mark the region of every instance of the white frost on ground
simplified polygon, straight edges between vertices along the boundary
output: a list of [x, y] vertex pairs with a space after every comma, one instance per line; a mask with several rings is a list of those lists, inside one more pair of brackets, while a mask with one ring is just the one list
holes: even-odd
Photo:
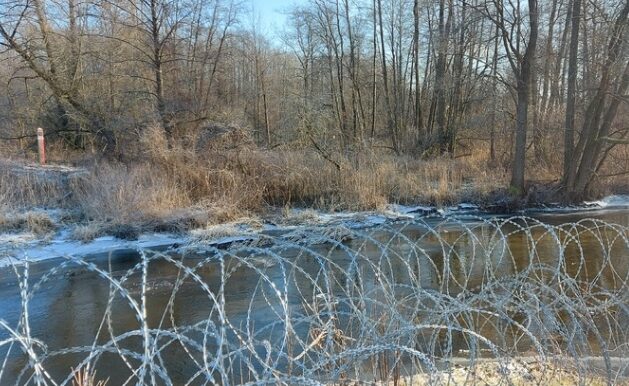
[[[400, 377], [395, 383], [401, 386], [425, 386], [438, 384], [465, 385], [469, 384], [480, 385], [535, 385], [562, 386], [582, 384], [595, 385], [604, 385], [609, 384], [603, 372], [591, 371], [580, 373], [570, 357], [560, 362], [557, 357], [554, 361], [536, 357], [515, 357], [498, 360], [492, 359], [479, 359], [470, 365], [468, 357], [457, 360], [446, 370]], [[618, 377], [613, 384], [627, 384], [625, 377]], [[370, 383], [379, 386], [388, 385], [393, 382], [379, 382]], [[591, 362], [586, 357], [579, 360], [584, 363]], [[592, 362], [601, 362], [601, 358], [593, 358]]]
[[[385, 210], [378, 212], [371, 211], [363, 212], [343, 212], [329, 213], [310, 210], [303, 210], [295, 209], [289, 218], [287, 224], [282, 223], [279, 228], [288, 229], [300, 228], [306, 226], [344, 226], [350, 228], [359, 228], [370, 227], [380, 225], [392, 220], [414, 218], [416, 214], [427, 214], [429, 211], [434, 212], [434, 208], [426, 207], [408, 207], [400, 205], [389, 205]], [[425, 208], [427, 212], [422, 212], [419, 208]]]
[[409, 206], [397, 204], [392, 204], [387, 207], [386, 212], [393, 214], [404, 215], [410, 215], [420, 213], [431, 213], [435, 212], [436, 208], [429, 206]]
[[19, 247], [23, 247], [33, 243], [38, 238], [33, 233], [27, 232], [26, 233], [12, 234], [0, 234], [0, 253], [7, 250], [12, 249]]
[[456, 207], [461, 210], [478, 210], [480, 209], [479, 206], [471, 203], [461, 203]]

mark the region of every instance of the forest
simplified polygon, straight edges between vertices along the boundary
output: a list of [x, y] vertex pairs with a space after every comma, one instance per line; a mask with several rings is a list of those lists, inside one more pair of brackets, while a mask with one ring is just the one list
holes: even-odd
[[[92, 217], [168, 211], [200, 204], [247, 211], [267, 205], [302, 205], [339, 209], [376, 208], [391, 202], [486, 202], [503, 198], [535, 202], [552, 201], [575, 202], [604, 194], [626, 192], [629, 169], [629, 0], [310, 0], [284, 8], [286, 23], [271, 33], [263, 29], [250, 1], [233, 0], [4, 0], [0, 1], [0, 149], [5, 165], [36, 159], [36, 127], [45, 127], [51, 162], [84, 167], [91, 176], [72, 192]], [[9, 203], [30, 199], [9, 184], [10, 172], [5, 172], [0, 194]]]

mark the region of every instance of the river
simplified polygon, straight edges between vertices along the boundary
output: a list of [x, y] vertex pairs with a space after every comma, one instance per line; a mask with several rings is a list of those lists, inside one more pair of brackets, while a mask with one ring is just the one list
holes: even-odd
[[35, 384], [38, 379], [51, 384], [71, 384], [71, 370], [89, 362], [99, 379], [109, 379], [109, 385], [145, 383], [166, 384], [230, 384], [284, 378], [297, 385], [300, 378], [324, 380], [385, 378], [398, 366], [408, 372], [443, 366], [444, 358], [467, 357], [471, 358], [564, 353], [574, 356], [626, 355], [627, 283], [629, 264], [629, 208], [591, 211], [534, 213], [525, 218], [471, 216], [448, 219], [433, 217], [394, 222], [358, 230], [304, 230], [300, 234], [280, 232], [243, 244], [221, 248], [200, 244], [172, 251], [153, 252], [120, 251], [104, 256], [43, 261], [29, 266], [7, 267], [0, 272], [0, 358], [3, 362], [0, 384]]

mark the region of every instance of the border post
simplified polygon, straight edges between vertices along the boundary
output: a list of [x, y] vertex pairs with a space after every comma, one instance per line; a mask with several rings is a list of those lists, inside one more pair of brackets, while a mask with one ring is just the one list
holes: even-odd
[[38, 145], [39, 161], [41, 165], [45, 165], [46, 163], [46, 156], [45, 143], [44, 130], [41, 128], [37, 128], [37, 139]]

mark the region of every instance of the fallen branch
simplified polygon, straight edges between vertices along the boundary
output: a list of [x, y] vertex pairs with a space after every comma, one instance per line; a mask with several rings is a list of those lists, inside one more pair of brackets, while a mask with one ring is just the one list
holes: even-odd
[[331, 163], [336, 167], [339, 172], [342, 168], [340, 164], [336, 161], [322, 148], [319, 145], [309, 132], [307, 134], [312, 144], [320, 155], [326, 160]]

